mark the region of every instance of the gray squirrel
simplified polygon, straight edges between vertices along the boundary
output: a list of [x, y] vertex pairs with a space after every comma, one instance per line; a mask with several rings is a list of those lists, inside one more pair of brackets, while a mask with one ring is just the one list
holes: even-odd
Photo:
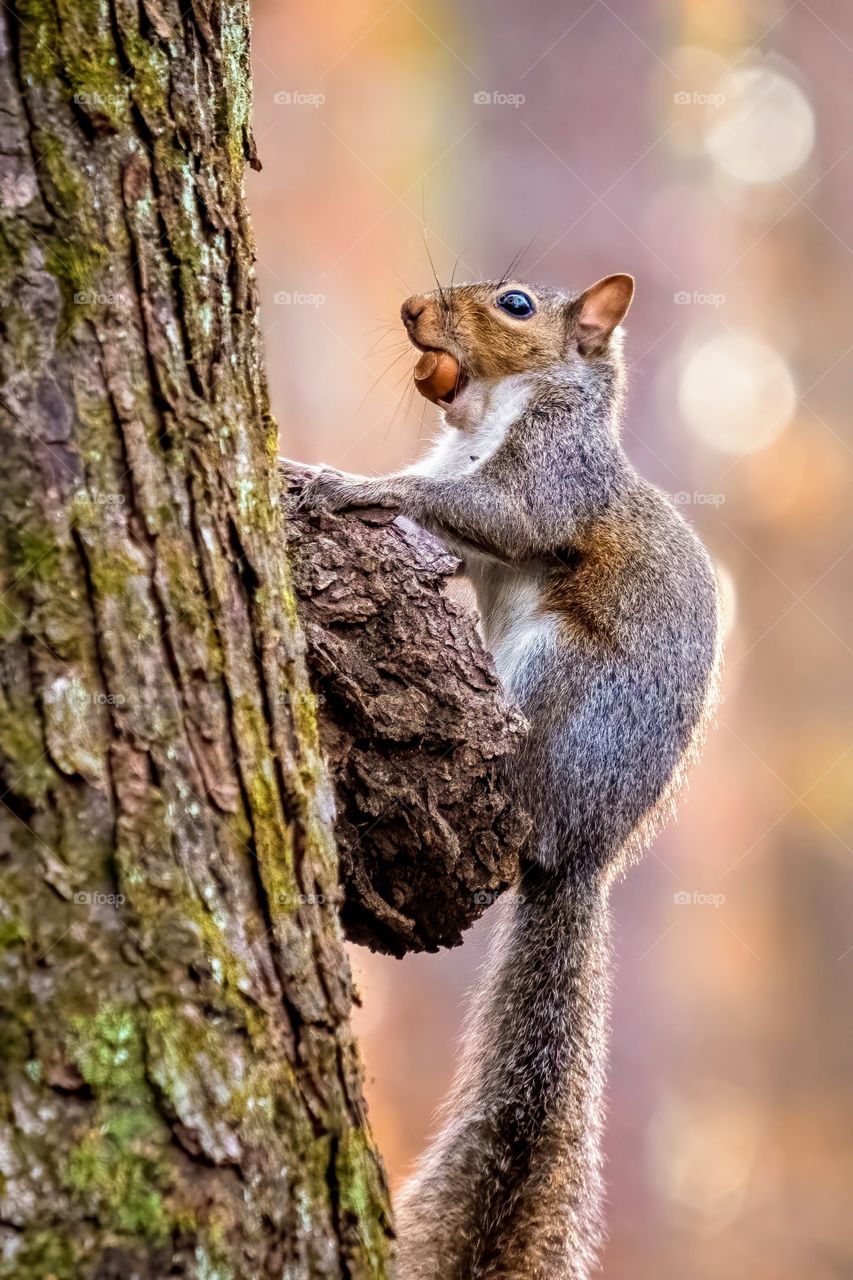
[[694, 756], [714, 700], [720, 649], [717, 586], [707, 552], [665, 495], [638, 475], [623, 451], [618, 432], [625, 380], [621, 325], [634, 293], [630, 275], [609, 275], [579, 295], [504, 281], [461, 285], [411, 297], [401, 307], [411, 344], [450, 365], [452, 376], [435, 395], [445, 426], [429, 455], [401, 473], [374, 480], [319, 468], [303, 490], [302, 505], [320, 510], [385, 503], [438, 534], [459, 555], [476, 592], [482, 632], [504, 686], [531, 723], [526, 746], [513, 763], [512, 786], [534, 821], [519, 884], [501, 903], [502, 915], [471, 1011], [459, 1068], [437, 1133], [397, 1201], [397, 1280], [585, 1280], [595, 1268], [602, 1237], [600, 1140], [608, 1012], [608, 886], [640, 851], [667, 811], [686, 763]]

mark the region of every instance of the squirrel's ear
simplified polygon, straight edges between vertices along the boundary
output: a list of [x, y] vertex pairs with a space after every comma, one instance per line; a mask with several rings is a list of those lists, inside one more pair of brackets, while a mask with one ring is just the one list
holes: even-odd
[[613, 330], [621, 323], [629, 308], [634, 292], [634, 279], [628, 274], [614, 274], [600, 280], [585, 291], [573, 304], [573, 338], [581, 355], [594, 356], [602, 354], [606, 348]]

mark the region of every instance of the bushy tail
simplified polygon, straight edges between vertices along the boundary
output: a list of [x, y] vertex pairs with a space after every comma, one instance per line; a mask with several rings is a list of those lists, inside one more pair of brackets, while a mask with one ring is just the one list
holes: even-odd
[[396, 1211], [399, 1237], [397, 1280], [585, 1280], [594, 1264], [600, 1237], [600, 1136], [608, 1002], [607, 962], [608, 914], [606, 886], [530, 864], [517, 889], [500, 905], [503, 915], [472, 1004], [459, 1071], [443, 1110], [441, 1128], [400, 1196]]

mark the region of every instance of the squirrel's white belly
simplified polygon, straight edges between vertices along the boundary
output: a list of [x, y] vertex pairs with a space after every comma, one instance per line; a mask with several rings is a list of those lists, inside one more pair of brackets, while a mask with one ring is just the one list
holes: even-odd
[[505, 429], [503, 424], [484, 424], [476, 433], [470, 434], [451, 428], [445, 428], [439, 436], [434, 446], [427, 455], [407, 469], [407, 473], [442, 478], [454, 479], [474, 472], [481, 463], [493, 453], [502, 441]]
[[509, 428], [525, 410], [530, 394], [528, 379], [523, 375], [513, 375], [490, 382], [472, 382], [460, 395], [452, 407], [465, 421], [465, 428], [450, 421], [446, 422], [433, 447], [427, 455], [407, 469], [407, 473], [452, 479], [471, 474], [496, 452], [503, 441]]
[[[466, 545], [455, 549], [464, 560], [466, 573], [476, 591], [484, 641], [493, 656], [498, 674], [507, 692], [517, 699], [523, 692], [525, 672], [540, 669], [531, 659], [534, 649], [552, 643], [556, 633], [555, 615], [542, 609], [538, 576], [528, 568], [519, 569], [497, 562], [494, 558], [478, 555]], [[530, 399], [530, 383], [527, 375], [511, 375], [498, 380], [471, 382], [452, 409], [466, 424], [466, 430], [448, 420], [429, 454], [406, 470], [412, 474], [457, 480], [474, 475], [501, 445], [510, 427], [524, 411]]]
[[531, 662], [532, 653], [544, 646], [551, 646], [556, 639], [557, 619], [553, 613], [543, 609], [539, 582], [536, 574], [529, 571], [516, 570], [474, 557], [466, 557], [466, 571], [476, 591], [484, 641], [493, 657], [498, 675], [505, 689], [517, 700], [524, 691], [525, 675], [541, 668], [541, 664]]

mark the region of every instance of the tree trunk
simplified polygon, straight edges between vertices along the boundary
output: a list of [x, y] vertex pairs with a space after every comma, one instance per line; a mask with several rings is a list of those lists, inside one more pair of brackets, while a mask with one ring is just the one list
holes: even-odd
[[13, 0], [0, 11], [4, 84], [12, 87], [0, 123], [3, 368], [0, 557], [0, 830], [3, 1088], [0, 1109], [0, 1277], [143, 1278], [378, 1277], [386, 1274], [390, 1231], [383, 1174], [365, 1125], [358, 1060], [349, 1032], [350, 980], [339, 928], [331, 811], [286, 564], [274, 468], [277, 443], [262, 371], [242, 174], [254, 155], [249, 122], [248, 17], [245, 0]]

